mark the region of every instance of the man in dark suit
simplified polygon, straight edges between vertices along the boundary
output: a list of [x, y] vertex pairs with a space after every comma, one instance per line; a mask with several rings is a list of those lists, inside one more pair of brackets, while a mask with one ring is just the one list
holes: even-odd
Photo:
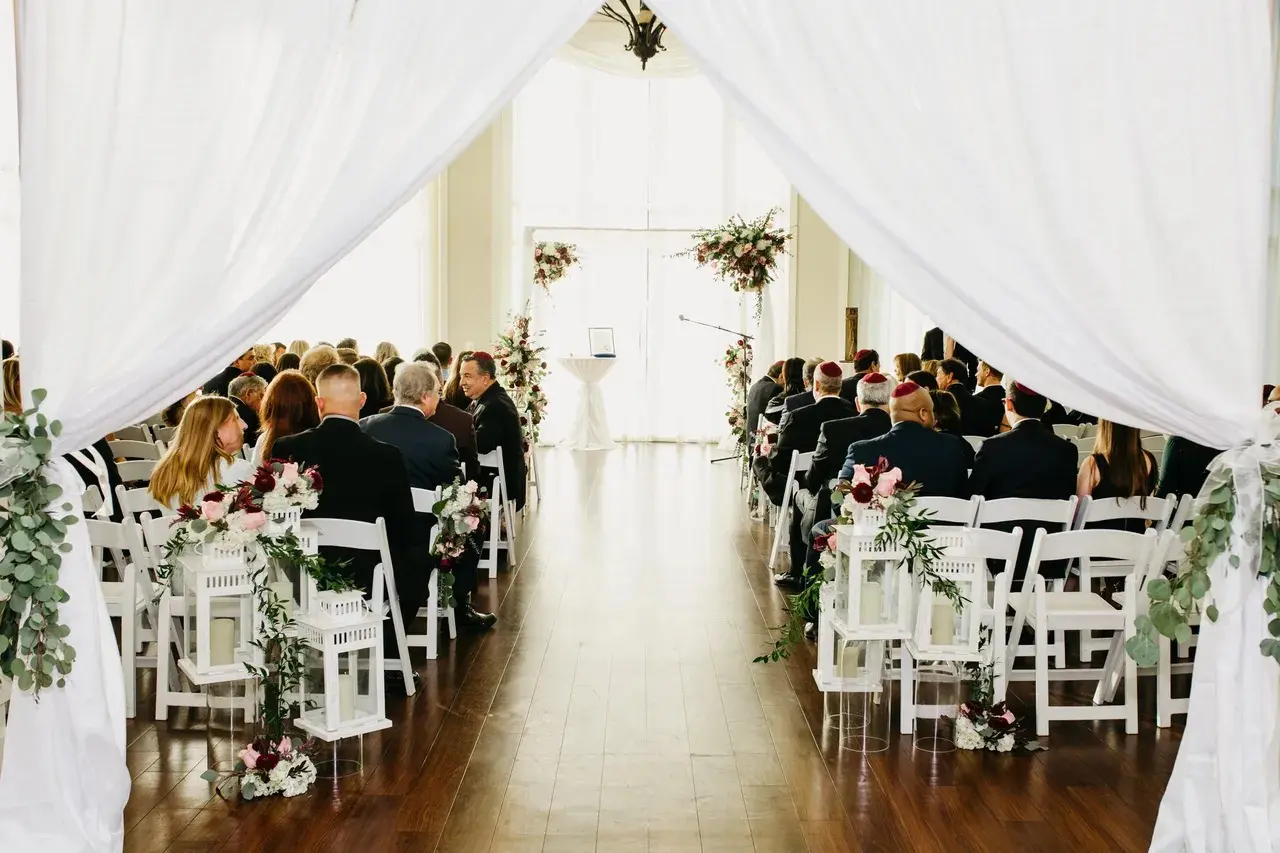
[[202, 394], [211, 395], [228, 396], [228, 388], [231, 381], [242, 374], [251, 371], [255, 361], [252, 350], [250, 348], [212, 379], [205, 383], [202, 389]]
[[851, 443], [876, 437], [889, 431], [891, 425], [888, 406], [892, 385], [886, 377], [878, 373], [868, 373], [859, 384], [858, 416], [826, 421], [822, 426], [810, 468], [805, 477], [805, 487], [796, 493], [789, 540], [791, 557], [788, 572], [775, 575], [775, 584], [799, 587], [812, 543], [810, 533], [818, 520], [830, 518], [830, 482], [835, 479]]
[[961, 446], [962, 439], [934, 431], [933, 404], [928, 392], [912, 382], [896, 386], [890, 400], [890, 415], [893, 425], [889, 432], [879, 437], [851, 444], [839, 476], [841, 480], [852, 480], [854, 465], [873, 466], [883, 456], [891, 466], [901, 469], [903, 483], [919, 483], [919, 496], [967, 497], [967, 458]]
[[[404, 624], [409, 625], [426, 599], [429, 578], [428, 525], [415, 513], [406, 469], [400, 450], [363, 433], [358, 422], [358, 414], [365, 401], [358, 372], [348, 365], [336, 364], [323, 369], [317, 378], [317, 403], [322, 420], [319, 426], [276, 441], [272, 456], [318, 467], [324, 483], [317, 508], [306, 512], [309, 516], [371, 522], [383, 517], [391, 551], [394, 577]], [[370, 592], [378, 557], [367, 551], [354, 552], [329, 548], [325, 556], [351, 560], [348, 569], [358, 585]], [[384, 648], [389, 656], [398, 657], [393, 630], [388, 625], [384, 633]]]
[[949, 358], [940, 362], [936, 373], [939, 389], [950, 393], [956, 400], [960, 410], [961, 420], [961, 434], [985, 437], [992, 436], [998, 431], [1003, 414], [999, 405], [985, 398], [973, 395], [968, 386], [968, 374], [966, 366], [959, 359]]
[[[987, 439], [977, 453], [969, 480], [970, 493], [989, 499], [1016, 498], [1066, 500], [1076, 493], [1077, 451], [1073, 443], [1054, 434], [1053, 430], [1040, 419], [1046, 408], [1046, 398], [1015, 382], [1005, 401], [1007, 416], [1012, 425], [1009, 432]], [[1047, 525], [1029, 522], [1020, 524], [991, 525], [1005, 531], [1021, 526], [1023, 534], [1015, 575], [1020, 579], [1025, 570], [1036, 531]], [[1055, 576], [1054, 568], [1049, 566], [1048, 576]]]
[[814, 404], [817, 398], [814, 389], [814, 375], [818, 366], [823, 363], [823, 359], [809, 359], [804, 366], [803, 380], [805, 391], [788, 396], [784, 401], [783, 419], [785, 423], [787, 414], [801, 408]]
[[[460, 362], [460, 386], [472, 403], [471, 411], [475, 424], [478, 453], [485, 454], [501, 446], [506, 478], [504, 484], [509, 500], [514, 502], [516, 510], [523, 509], [526, 488], [525, 441], [520, 417], [512, 399], [496, 380], [496, 367], [493, 357], [486, 352], [472, 352]], [[496, 470], [482, 469], [481, 486], [491, 482]]]
[[979, 360], [976, 377], [977, 381], [977, 389], [973, 396], [982, 398], [1004, 409], [1004, 402], [1006, 394], [1003, 385], [1003, 373], [983, 360]]
[[966, 365], [970, 380], [967, 384], [973, 390], [973, 384], [972, 380], [976, 375], [978, 360], [974, 354], [950, 336], [945, 334], [941, 328], [935, 327], [925, 333], [921, 351], [921, 360], [927, 360], [940, 361], [947, 358], [956, 358]]
[[259, 412], [263, 395], [268, 383], [255, 373], [244, 373], [232, 380], [228, 386], [227, 396], [235, 403], [239, 417], [245, 423], [244, 444], [251, 448], [256, 444], [260, 433], [261, 425]]
[[[480, 483], [480, 471], [478, 460], [475, 426], [472, 416], [466, 411], [447, 402], [441, 397], [435, 412], [429, 419], [432, 423], [439, 425], [453, 435], [462, 466], [464, 480]], [[436, 354], [429, 349], [415, 354], [413, 361], [427, 363], [435, 368], [440, 379], [442, 388], [447, 375]], [[448, 344], [437, 344], [436, 346], [448, 347]]]
[[855, 353], [853, 364], [855, 371], [855, 375], [843, 380], [840, 395], [846, 401], [856, 404], [857, 398], [858, 383], [869, 373], [880, 373], [879, 353], [872, 349], [861, 349]]
[[822, 425], [828, 421], [855, 416], [857, 408], [840, 397], [841, 369], [835, 362], [822, 362], [815, 377], [816, 403], [796, 410], [785, 417], [773, 452], [768, 456], [758, 456], [753, 463], [754, 471], [764, 490], [775, 505], [781, 505], [794, 450], [803, 453], [812, 452], [816, 447]]
[[[418, 361], [399, 366], [393, 388], [395, 405], [390, 412], [368, 416], [360, 422], [364, 433], [400, 449], [411, 487], [432, 490], [453, 483], [460, 473], [460, 464], [453, 437], [444, 429], [428, 420], [439, 402], [440, 380], [434, 366]], [[456, 620], [465, 627], [488, 628], [497, 621], [494, 615], [475, 611], [469, 599], [475, 589], [479, 552], [466, 551], [453, 567]], [[436, 520], [427, 513], [426, 523], [431, 524]]]
[[753, 438], [759, 422], [759, 418], [769, 403], [779, 392], [781, 388], [779, 380], [782, 372], [783, 361], [776, 361], [768, 370], [765, 376], [756, 381], [748, 390], [747, 409], [747, 424], [749, 433]]

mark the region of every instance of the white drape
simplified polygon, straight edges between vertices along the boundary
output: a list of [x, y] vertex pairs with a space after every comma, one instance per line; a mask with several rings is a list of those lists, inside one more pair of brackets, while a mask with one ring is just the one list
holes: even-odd
[[[922, 0], [883, 3], [822, 0], [784, 6], [764, 0], [659, 0], [654, 4], [756, 138], [825, 221], [878, 272], [958, 338], [1055, 400], [1120, 422], [1156, 428], [1222, 447], [1251, 436], [1259, 385], [1269, 166], [1270, 50], [1267, 0], [1177, 4], [1148, 0], [1042, 3], [996, 0], [943, 4]], [[1214, 405], [1205, 406], [1203, 388], [1215, 388]]]
[[[71, 0], [20, 5], [23, 388], [48, 388], [47, 413], [65, 422], [57, 451], [75, 450], [121, 425], [141, 419], [201, 382], [283, 316], [312, 282], [443, 167], [591, 12], [595, 0], [500, 0], [481, 3], [402, 3], [395, 0], [230, 0], [181, 4]], [[123, 704], [115, 643], [102, 641], [96, 620], [104, 607], [86, 548], [65, 556], [62, 575], [74, 602], [64, 611], [79, 658], [66, 690], [47, 690], [37, 706], [26, 694], [15, 694], [0, 786], [0, 837], [6, 850], [118, 850], [122, 842], [122, 807], [128, 793], [123, 751]], [[100, 781], [92, 788], [75, 782], [82, 777]]]

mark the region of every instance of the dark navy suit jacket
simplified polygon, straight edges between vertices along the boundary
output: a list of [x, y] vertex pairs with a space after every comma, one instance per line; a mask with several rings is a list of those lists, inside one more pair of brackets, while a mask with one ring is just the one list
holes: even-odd
[[961, 439], [934, 431], [914, 422], [900, 422], [894, 424], [889, 432], [879, 437], [851, 444], [844, 465], [839, 474], [840, 479], [852, 479], [854, 464], [874, 465], [883, 455], [891, 466], [901, 468], [904, 483], [917, 482], [920, 486], [919, 496], [968, 497], [967, 480], [967, 462]]
[[460, 476], [461, 468], [455, 440], [449, 431], [429, 421], [418, 409], [407, 406], [395, 406], [391, 411], [366, 417], [360, 423], [362, 430], [373, 438], [399, 448], [405, 464], [411, 487], [431, 490], [451, 483]]

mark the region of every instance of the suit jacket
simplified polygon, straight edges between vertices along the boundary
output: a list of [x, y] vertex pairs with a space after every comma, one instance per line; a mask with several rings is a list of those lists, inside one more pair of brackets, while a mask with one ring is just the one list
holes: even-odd
[[941, 327], [934, 327], [926, 332], [923, 339], [920, 356], [922, 360], [943, 360], [945, 351], [945, 336]]
[[788, 396], [784, 402], [784, 412], [792, 412], [800, 408], [815, 404], [816, 399], [812, 391], [805, 391], [800, 393]]
[[260, 415], [257, 410], [240, 399], [234, 396], [230, 398], [236, 407], [238, 415], [245, 423], [244, 440], [245, 444], [252, 447], [256, 445], [261, 431]]
[[945, 390], [954, 396], [959, 406], [961, 417], [961, 434], [988, 437], [996, 434], [1003, 417], [1003, 410], [1001, 406], [985, 397], [973, 395], [967, 387], [954, 383]]
[[752, 435], [756, 429], [759, 421], [759, 416], [763, 414], [770, 401], [780, 391], [780, 386], [773, 380], [766, 376], [756, 381], [748, 390], [747, 411], [747, 426]]
[[983, 387], [975, 392], [973, 396], [982, 398], [991, 402], [1003, 409], [1004, 402], [1006, 395], [1005, 390], [1002, 385], [997, 384]]
[[966, 482], [966, 458], [961, 446], [962, 440], [927, 428], [920, 424], [906, 421], [895, 423], [887, 433], [879, 437], [851, 444], [844, 465], [839, 473], [840, 479], [852, 479], [854, 464], [874, 465], [883, 455], [891, 465], [901, 469], [904, 483], [919, 482], [921, 496], [969, 497]]
[[428, 421], [421, 411], [411, 406], [397, 406], [385, 414], [376, 414], [361, 420], [360, 425], [365, 433], [380, 441], [397, 447], [401, 452], [411, 487], [432, 490], [451, 483], [460, 476], [461, 468], [454, 438], [447, 430]]
[[526, 474], [524, 451], [524, 438], [520, 421], [514, 402], [503, 387], [494, 382], [472, 406], [472, 414], [475, 424], [478, 453], [488, 453], [498, 447], [502, 447], [503, 463], [506, 477], [504, 485], [517, 510], [523, 507], [525, 498]]
[[[1077, 453], [1074, 443], [1055, 435], [1051, 427], [1038, 420], [1021, 420], [1009, 431], [986, 440], [976, 455], [969, 483], [970, 492], [988, 499], [1015, 498], [1066, 500], [1076, 493]], [[1042, 527], [1056, 533], [1062, 527], [1033, 522], [995, 524], [990, 527], [1011, 531], [1016, 527], [1023, 531], [1015, 575], [1020, 578], [1025, 571], [1036, 532]], [[1067, 566], [1055, 563], [1043, 566], [1046, 576], [1058, 577]]]
[[1207, 478], [1208, 466], [1223, 451], [1198, 444], [1188, 439], [1173, 436], [1166, 442], [1159, 468], [1159, 480], [1156, 491], [1156, 497], [1178, 497], [1183, 494], [1197, 495]]
[[216, 376], [207, 382], [202, 388], [202, 393], [208, 395], [228, 396], [228, 387], [231, 381], [241, 375], [242, 371], [234, 365], [228, 365]]
[[469, 413], [453, 405], [441, 400], [430, 422], [443, 428], [453, 436], [465, 479], [479, 483], [479, 467], [477, 455], [477, 443], [474, 419]]
[[821, 398], [811, 405], [800, 408], [790, 413], [778, 435], [778, 443], [771, 457], [759, 459], [758, 473], [764, 489], [774, 504], [780, 504], [785, 488], [793, 450], [803, 453], [812, 452], [816, 449], [823, 424], [832, 420], [853, 417], [856, 413], [856, 408], [838, 396]]
[[854, 374], [854, 375], [843, 380], [841, 386], [840, 397], [851, 403], [856, 404], [857, 400], [857, 384], [867, 375], [869, 371], [863, 371]]
[[870, 408], [855, 417], [826, 421], [822, 426], [810, 469], [806, 474], [805, 489], [815, 496], [809, 526], [830, 516], [830, 481], [837, 477], [851, 444], [883, 435], [889, 431], [891, 424], [888, 413], [882, 409]]
[[[385, 521], [397, 581], [403, 599], [415, 594], [401, 580], [415, 579], [425, 588], [428, 572], [413, 570], [426, 566], [426, 547], [428, 543], [428, 526], [414, 511], [406, 467], [399, 449], [364, 433], [356, 421], [341, 417], [329, 416], [318, 427], [275, 441], [272, 457], [318, 466], [324, 485], [316, 509], [305, 511], [308, 516], [372, 522], [381, 516]], [[378, 558], [370, 552], [345, 552], [341, 549], [326, 549], [326, 556], [351, 560], [350, 570], [360, 583], [368, 585]]]

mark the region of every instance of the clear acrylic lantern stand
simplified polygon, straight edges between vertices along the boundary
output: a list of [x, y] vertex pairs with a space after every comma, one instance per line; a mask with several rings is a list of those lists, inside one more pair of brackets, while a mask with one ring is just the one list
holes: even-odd
[[955, 720], [961, 701], [961, 690], [963, 675], [963, 666], [955, 661], [944, 660], [940, 661], [917, 661], [914, 680], [914, 696], [915, 730], [914, 749], [931, 753], [947, 753], [955, 750], [953, 724], [944, 722], [943, 717]]
[[[239, 752], [252, 742], [256, 734], [257, 706], [257, 678], [245, 678], [211, 683], [205, 686], [206, 708], [206, 769], [215, 771], [221, 775], [214, 788], [220, 796], [229, 797], [238, 791], [239, 777], [234, 774]], [[247, 707], [252, 708], [253, 712], [245, 711], [243, 722], [238, 722], [238, 710]]]
[[841, 749], [864, 754], [883, 752], [889, 748], [893, 719], [890, 700], [892, 670], [888, 656], [890, 644], [883, 640], [861, 640], [842, 638], [836, 650], [836, 670], [841, 680], [837, 711], [833, 715], [828, 709], [829, 693], [824, 693], [825, 724], [835, 728]]

